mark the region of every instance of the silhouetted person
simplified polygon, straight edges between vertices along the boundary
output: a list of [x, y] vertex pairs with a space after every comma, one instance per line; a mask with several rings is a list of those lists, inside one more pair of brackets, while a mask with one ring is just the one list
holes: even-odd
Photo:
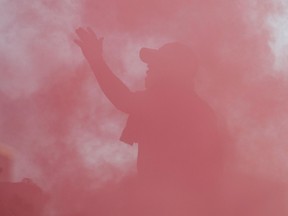
[[[188, 191], [195, 194], [205, 194], [205, 190], [211, 186], [221, 170], [223, 153], [221, 138], [218, 133], [216, 117], [211, 107], [199, 97], [194, 90], [194, 78], [198, 68], [196, 58], [190, 48], [179, 43], [168, 43], [158, 49], [141, 48], [139, 57], [148, 65], [147, 76], [145, 81], [146, 91], [132, 92], [114, 75], [104, 61], [102, 54], [102, 39], [98, 39], [94, 32], [90, 29], [79, 28], [75, 31], [79, 37], [75, 42], [80, 46], [94, 73], [103, 92], [116, 108], [130, 115], [121, 137], [122, 141], [129, 144], [138, 143], [138, 174], [140, 181], [147, 182], [153, 189], [164, 195], [158, 199], [165, 200], [167, 196], [177, 193], [182, 194]], [[175, 215], [176, 213], [169, 213], [165, 215]], [[183, 205], [176, 210], [183, 209]], [[180, 213], [177, 215], [186, 215]]]
[[0, 182], [10, 181], [11, 180], [12, 164], [12, 156], [11, 152], [9, 152], [7, 148], [6, 148], [0, 144]]
[[25, 216], [38, 216], [42, 215], [45, 206], [47, 201], [47, 197], [44, 193], [41, 188], [40, 188], [29, 179], [23, 179], [23, 182], [0, 182], [0, 216], [19, 216], [17, 215]]

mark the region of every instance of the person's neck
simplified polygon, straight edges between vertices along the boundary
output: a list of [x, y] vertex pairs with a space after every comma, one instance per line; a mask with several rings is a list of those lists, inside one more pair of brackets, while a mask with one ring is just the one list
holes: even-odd
[[182, 98], [193, 97], [197, 96], [197, 94], [192, 86], [189, 89], [184, 86], [179, 87], [175, 88], [171, 87], [167, 88], [159, 88], [147, 89], [147, 92], [153, 97], [159, 98], [161, 100], [165, 100], [166, 98], [170, 100], [181, 100]]

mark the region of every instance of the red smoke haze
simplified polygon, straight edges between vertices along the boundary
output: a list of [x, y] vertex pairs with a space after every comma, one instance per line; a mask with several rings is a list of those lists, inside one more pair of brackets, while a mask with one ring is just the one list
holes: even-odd
[[[89, 192], [103, 185], [120, 179], [136, 172], [136, 164], [137, 146], [128, 146], [118, 140], [125, 123], [126, 115], [116, 110], [99, 89], [93, 74], [73, 40], [76, 36], [73, 31], [79, 26], [91, 26], [99, 36], [104, 37], [104, 47], [105, 59], [114, 73], [119, 77], [133, 90], [143, 89], [146, 66], [139, 58], [138, 54], [141, 47], [158, 48], [167, 42], [179, 41], [192, 47], [199, 61], [200, 66], [196, 84], [197, 91], [214, 109], [226, 124], [231, 137], [231, 144], [236, 151], [231, 167], [253, 177], [269, 182], [286, 183], [288, 178], [287, 159], [288, 120], [287, 79], [287, 19], [288, 2], [274, 0], [223, 0], [219, 1], [181, 0], [108, 0], [58, 1], [32, 0], [26, 1], [2, 1], [0, 9], [0, 78], [0, 142], [12, 148], [15, 160], [13, 180], [18, 181], [24, 177], [30, 177], [38, 184], [53, 195], [51, 208], [47, 211], [47, 215], [69, 214], [70, 211], [81, 211], [82, 205], [72, 207], [71, 203], [78, 203], [79, 199], [90, 196]], [[77, 193], [76, 199], [71, 198]]]

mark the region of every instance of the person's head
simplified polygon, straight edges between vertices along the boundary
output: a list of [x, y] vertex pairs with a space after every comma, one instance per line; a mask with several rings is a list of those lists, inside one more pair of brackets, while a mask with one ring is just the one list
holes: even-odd
[[177, 42], [169, 43], [164, 45], [158, 49], [142, 48], [140, 51], [140, 56], [141, 60], [147, 64], [148, 68], [146, 80], [146, 88], [148, 89], [171, 88], [175, 88], [182, 87], [188, 85], [193, 85], [194, 77], [198, 67], [197, 61], [195, 55], [190, 47]]

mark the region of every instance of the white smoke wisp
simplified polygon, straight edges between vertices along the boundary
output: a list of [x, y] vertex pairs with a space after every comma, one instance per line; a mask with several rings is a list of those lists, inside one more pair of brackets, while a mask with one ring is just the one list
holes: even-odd
[[75, 27], [79, 25], [81, 18], [76, 14], [79, 14], [80, 6], [77, 2], [69, 1], [63, 1], [59, 2], [53, 1], [41, 1], [31, 0], [27, 2], [17, 0], [15, 1], [2, 1], [1, 6], [0, 32], [1, 32], [0, 46], [1, 54], [1, 81], [0, 90], [10, 97], [17, 98], [27, 96], [36, 91], [48, 75], [52, 73], [62, 65], [70, 66], [71, 68], [75, 67], [78, 58], [76, 50], [71, 39], [69, 33], [73, 31]]
[[[288, 66], [287, 62], [288, 50], [287, 52], [288, 44], [288, 1], [284, 0], [274, 0], [275, 4], [279, 7], [278, 13], [274, 13], [267, 17], [267, 23], [270, 28], [271, 28], [272, 32], [272, 37], [270, 43], [270, 45], [275, 57], [275, 62], [274, 67], [276, 71], [281, 71], [283, 76], [287, 78], [288, 75], [286, 70]], [[277, 74], [280, 75], [281, 77], [281, 74]]]

